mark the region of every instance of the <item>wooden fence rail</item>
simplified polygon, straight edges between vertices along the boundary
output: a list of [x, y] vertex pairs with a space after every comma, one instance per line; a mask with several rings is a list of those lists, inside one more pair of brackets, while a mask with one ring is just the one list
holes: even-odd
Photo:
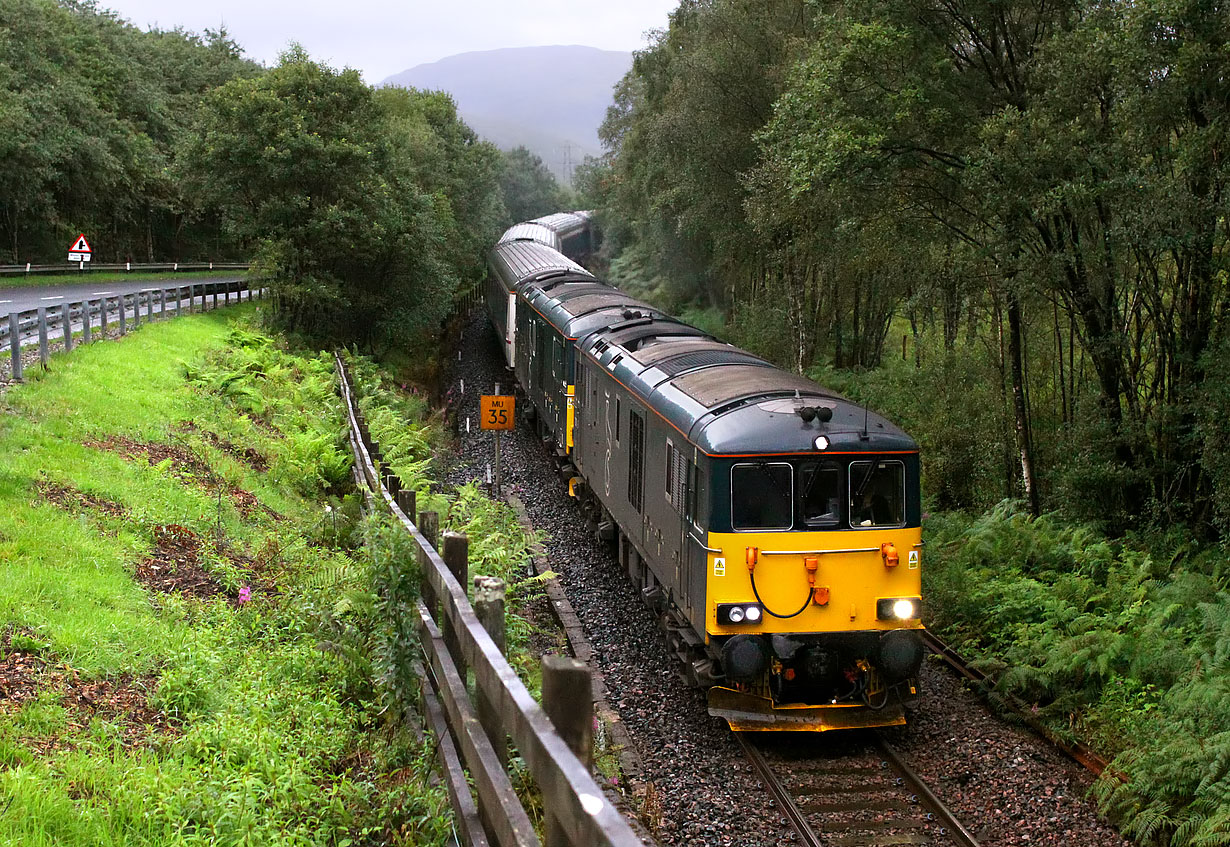
[[[447, 732], [437, 732], [442, 765], [460, 830], [468, 844], [531, 847], [540, 843], [505, 771], [507, 739], [516, 747], [540, 791], [547, 814], [547, 847], [645, 847], [643, 842], [591, 776], [592, 696], [589, 669], [572, 658], [550, 657], [543, 660], [543, 707], [536, 702], [503, 656], [502, 601], [499, 622], [485, 627], [467, 598], [465, 545], [457, 535], [443, 539], [444, 556], [437, 552], [439, 517], [427, 511], [415, 516], [415, 494], [402, 488], [395, 474], [391, 473], [358, 408], [344, 361], [337, 355], [336, 366], [350, 427], [350, 439], [360, 476], [375, 499], [383, 503], [414, 541], [424, 581], [416, 625], [429, 674], [425, 709], [429, 723], [447, 722]], [[458, 750], [477, 792], [476, 808], [458, 761], [446, 758]], [[466, 674], [472, 674], [478, 705], [470, 700]]]

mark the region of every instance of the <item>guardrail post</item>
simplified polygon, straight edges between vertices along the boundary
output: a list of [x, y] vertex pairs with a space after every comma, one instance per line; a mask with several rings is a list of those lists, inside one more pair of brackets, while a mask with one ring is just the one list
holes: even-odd
[[107, 315], [109, 298], [105, 296], [100, 299], [100, 331], [101, 335], [105, 340], [108, 328], [108, 317]]
[[175, 309], [176, 317], [182, 316], [182, 300], [183, 290], [182, 286], [175, 289]]
[[45, 370], [49, 364], [48, 341], [48, 332], [47, 313], [45, 307], [39, 307], [37, 311], [39, 342], [39, 348], [40, 362]]
[[12, 373], [14, 381], [21, 381], [23, 377], [23, 366], [21, 355], [20, 322], [19, 313], [14, 312], [9, 314], [10, 343], [12, 360]]
[[148, 324], [153, 321], [154, 291], [150, 291], [146, 293], [146, 320]]
[[166, 289], [164, 288], [159, 291], [160, 311], [160, 316], [165, 319], [166, 317]]
[[92, 301], [88, 300], [81, 301], [83, 324], [83, 343], [88, 344], [92, 342], [91, 311]]
[[[433, 619], [439, 620], [439, 605], [434, 591], [427, 578], [427, 571], [431, 566], [425, 553], [420, 550], [420, 563], [421, 575], [420, 594]], [[439, 526], [439, 518], [438, 513], [431, 511], [423, 511], [418, 514], [418, 528], [431, 547], [435, 549], [437, 545]]]
[[224, 295], [224, 305], [229, 306], [231, 298], [231, 284], [227, 283], [225, 288]]
[[[502, 579], [482, 575], [474, 577], [474, 608], [477, 617], [501, 653], [506, 655], [506, 622], [505, 618], [506, 586]], [[500, 760], [501, 764], [508, 767], [508, 746], [503, 720], [498, 708], [494, 705], [480, 687], [476, 686], [477, 690], [476, 705], [477, 716]]]
[[71, 352], [73, 346], [71, 304], [70, 302], [66, 302], [61, 305], [62, 333], [65, 352]]
[[137, 292], [132, 295], [133, 299], [133, 309], [132, 322], [134, 327], [138, 327], [141, 322], [140, 310], [141, 300], [141, 296], [140, 292]]
[[[560, 736], [587, 768], [592, 768], [593, 709], [591, 676], [588, 667], [572, 657], [560, 656], [545, 656], [542, 660], [542, 706]], [[546, 830], [545, 847], [571, 847], [566, 831], [552, 809], [548, 807], [546, 811]]]
[[[443, 541], [443, 560], [464, 590], [469, 581], [468, 572], [468, 537], [462, 534], [446, 531]], [[464, 682], [467, 677], [467, 666], [463, 657], [459, 640], [452, 624], [445, 615], [441, 628], [446, 646], [452, 656], [460, 677]]]
[[120, 295], [117, 299], [118, 303], [119, 323], [119, 329], [121, 337], [127, 333], [126, 321], [126, 303], [127, 295]]
[[212, 294], [212, 307], [215, 311], [218, 307], [218, 285], [214, 283]]
[[191, 283], [188, 287], [189, 314], [193, 314], [195, 311], [195, 305], [194, 301], [195, 295], [195, 285]]

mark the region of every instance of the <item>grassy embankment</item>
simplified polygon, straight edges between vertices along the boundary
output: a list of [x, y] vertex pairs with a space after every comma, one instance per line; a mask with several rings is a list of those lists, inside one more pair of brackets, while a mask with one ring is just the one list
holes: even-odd
[[245, 275], [248, 271], [236, 270], [217, 270], [211, 271], [176, 272], [130, 272], [118, 271], [96, 272], [91, 271], [44, 275], [30, 274], [0, 276], [0, 289], [80, 284], [100, 282], [141, 281], [162, 281], [184, 285], [204, 279], [216, 279], [220, 277], [237, 277]]
[[0, 686], [0, 844], [91, 845], [442, 843], [448, 834], [447, 802], [440, 788], [427, 785], [424, 754], [382, 720], [380, 687], [362, 640], [348, 660], [345, 635], [379, 632], [380, 627], [358, 611], [370, 593], [372, 564], [350, 546], [358, 534], [352, 499], [338, 500], [349, 470], [328, 357], [290, 354], [250, 329], [233, 333], [229, 325], [253, 306], [146, 326], [121, 342], [91, 345], [59, 359], [57, 368], [0, 398]]

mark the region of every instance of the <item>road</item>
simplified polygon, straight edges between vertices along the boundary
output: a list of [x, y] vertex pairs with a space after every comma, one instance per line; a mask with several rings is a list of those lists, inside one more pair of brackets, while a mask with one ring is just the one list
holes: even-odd
[[[43, 286], [5, 287], [0, 281], [0, 315], [74, 302], [106, 296], [113, 297], [148, 290], [159, 290], [165, 287], [171, 287], [177, 282], [173, 277], [159, 280], [105, 281], [89, 281], [79, 284], [66, 284]], [[182, 285], [200, 285], [240, 281], [243, 277], [241, 273], [206, 277], [195, 277], [183, 280]]]

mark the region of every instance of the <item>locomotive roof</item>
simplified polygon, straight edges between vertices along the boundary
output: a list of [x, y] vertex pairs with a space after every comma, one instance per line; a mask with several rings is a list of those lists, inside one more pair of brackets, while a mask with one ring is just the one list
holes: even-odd
[[[655, 320], [636, 333], [616, 328], [594, 332], [582, 341], [583, 350], [662, 418], [708, 455], [738, 455], [818, 454], [814, 445], [817, 436], [824, 433], [830, 441], [829, 452], [916, 452], [917, 444], [891, 422], [806, 378], [779, 369], [745, 351], [706, 336], [685, 324]], [[828, 408], [832, 420], [805, 422], [796, 410], [806, 406]], [[690, 329], [694, 335], [673, 335]]]
[[593, 280], [593, 276], [581, 266], [557, 251], [545, 245], [530, 241], [512, 241], [497, 245], [492, 251], [490, 259], [492, 266], [508, 290], [516, 290], [521, 284], [534, 279], [542, 280], [549, 275], [575, 275]]
[[651, 313], [661, 317], [661, 313], [648, 304], [634, 298], [611, 286], [594, 281], [591, 285], [555, 285], [550, 282], [526, 288], [525, 295], [532, 306], [555, 328], [567, 337], [574, 339], [600, 328], [611, 327], [627, 320], [626, 315], [644, 316]]

